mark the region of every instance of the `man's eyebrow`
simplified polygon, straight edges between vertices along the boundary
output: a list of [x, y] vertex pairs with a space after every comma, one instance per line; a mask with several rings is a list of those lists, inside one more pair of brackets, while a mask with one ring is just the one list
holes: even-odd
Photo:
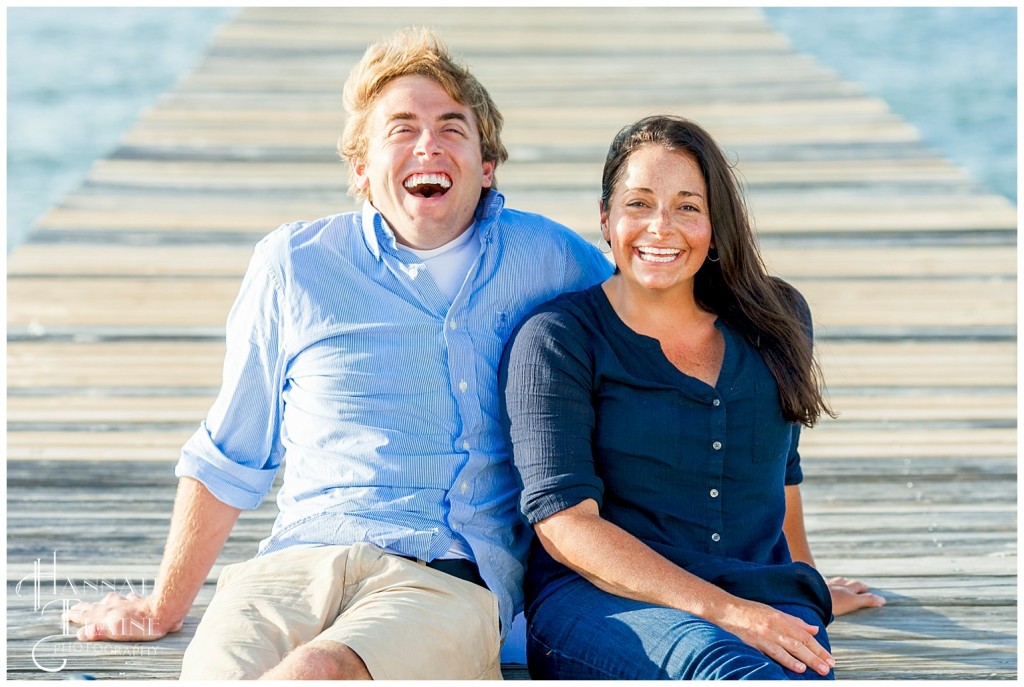
[[[388, 116], [387, 123], [398, 121], [411, 121], [419, 119], [417, 115], [411, 112], [406, 112], [395, 112]], [[464, 114], [457, 112], [447, 112], [438, 117], [438, 121], [460, 121], [469, 124], [468, 118]]]
[[458, 120], [464, 122], [468, 124], [468, 119], [464, 114], [457, 112], [449, 112], [440, 116], [439, 120], [443, 121]]
[[397, 112], [392, 114], [387, 118], [387, 122], [412, 120], [416, 119], [416, 115], [410, 112]]

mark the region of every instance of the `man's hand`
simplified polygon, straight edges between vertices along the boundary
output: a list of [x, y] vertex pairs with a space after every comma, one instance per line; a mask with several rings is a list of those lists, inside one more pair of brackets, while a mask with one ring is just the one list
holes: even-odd
[[837, 617], [865, 607], [879, 607], [886, 604], [884, 597], [870, 592], [869, 587], [860, 581], [841, 577], [831, 577], [827, 581], [831, 595], [833, 607], [833, 614]]
[[124, 596], [111, 592], [101, 601], [93, 603], [81, 602], [70, 608], [65, 616], [66, 620], [80, 626], [77, 632], [77, 639], [83, 641], [152, 641], [179, 630], [183, 623], [183, 619], [168, 619], [160, 618], [152, 605], [149, 597], [141, 597], [133, 593]]
[[738, 637], [745, 643], [757, 649], [783, 667], [800, 674], [810, 669], [821, 675], [827, 675], [835, 663], [830, 653], [818, 643], [814, 636], [818, 631], [818, 627], [807, 623], [801, 619], [760, 603], [741, 600], [726, 615], [714, 622]]

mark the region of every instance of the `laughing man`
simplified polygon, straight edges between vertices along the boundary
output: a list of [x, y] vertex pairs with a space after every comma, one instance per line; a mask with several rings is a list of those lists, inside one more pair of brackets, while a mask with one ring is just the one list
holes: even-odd
[[[69, 614], [82, 640], [150, 640], [179, 629], [242, 510], [258, 507], [283, 465], [278, 518], [254, 559], [223, 568], [214, 597], [185, 655], [181, 678], [442, 679], [500, 678], [500, 639], [520, 607], [525, 535], [517, 511], [518, 486], [501, 432], [496, 370], [507, 336], [525, 313], [561, 292], [582, 289], [607, 279], [612, 267], [594, 247], [569, 230], [540, 216], [507, 209], [495, 185], [495, 168], [508, 157], [499, 137], [503, 119], [483, 86], [427, 31], [407, 30], [369, 48], [344, 85], [347, 120], [339, 152], [350, 165], [351, 191], [365, 202], [361, 211], [282, 226], [259, 242], [228, 320], [223, 386], [207, 418], [184, 447], [176, 471], [180, 481], [163, 561], [151, 596], [109, 597], [98, 604], [79, 604]], [[151, 636], [119, 635], [111, 628], [141, 626], [143, 618], [157, 629]]]

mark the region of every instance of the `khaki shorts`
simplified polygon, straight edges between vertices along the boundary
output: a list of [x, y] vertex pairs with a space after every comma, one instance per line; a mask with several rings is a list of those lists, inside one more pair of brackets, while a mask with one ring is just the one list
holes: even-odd
[[349, 546], [288, 549], [227, 567], [221, 572], [215, 595], [184, 655], [181, 679], [255, 679], [279, 663], [288, 652], [312, 640], [332, 640], [345, 644], [359, 655], [374, 679], [501, 679], [499, 622], [496, 596], [485, 588], [398, 556], [386, 554], [370, 544], [360, 543]]

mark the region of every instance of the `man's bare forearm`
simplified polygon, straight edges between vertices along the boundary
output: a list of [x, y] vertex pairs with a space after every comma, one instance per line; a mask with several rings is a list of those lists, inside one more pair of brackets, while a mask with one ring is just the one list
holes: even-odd
[[184, 476], [179, 482], [168, 536], [159, 572], [155, 582], [153, 596], [154, 610], [168, 618], [182, 619], [186, 616], [222, 549], [241, 511], [220, 501], [201, 482]]
[[132, 593], [124, 596], [112, 592], [99, 602], [79, 602], [64, 615], [68, 621], [80, 626], [76, 636], [83, 641], [152, 641], [180, 628], [241, 511], [224, 504], [199, 482], [190, 478], [182, 478], [179, 483], [163, 558], [151, 595], [145, 598]]

